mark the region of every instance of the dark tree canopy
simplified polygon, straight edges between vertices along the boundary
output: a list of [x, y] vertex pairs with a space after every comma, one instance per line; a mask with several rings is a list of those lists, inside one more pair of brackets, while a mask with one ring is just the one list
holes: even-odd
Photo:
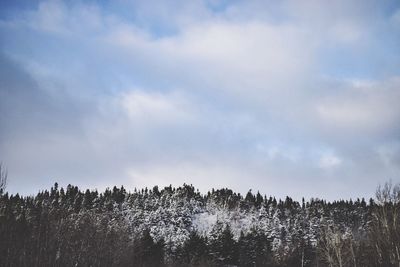
[[[212, 190], [203, 196], [191, 184], [176, 188], [171, 186], [160, 188], [156, 186], [151, 189], [146, 188], [129, 192], [123, 187], [114, 187], [101, 192], [94, 190], [81, 190], [72, 184], [63, 189], [57, 183], [49, 190], [40, 191], [36, 196], [23, 197], [18, 194], [12, 195], [4, 191], [0, 196], [0, 266], [213, 266], [277, 266], [328, 267], [377, 266], [386, 267], [399, 266], [400, 228], [400, 187], [388, 184], [378, 189], [376, 201], [360, 199], [329, 202], [317, 199], [304, 200], [300, 203], [288, 197], [284, 201], [249, 191], [245, 197], [228, 189]], [[4, 178], [5, 171], [2, 166], [1, 171]]]

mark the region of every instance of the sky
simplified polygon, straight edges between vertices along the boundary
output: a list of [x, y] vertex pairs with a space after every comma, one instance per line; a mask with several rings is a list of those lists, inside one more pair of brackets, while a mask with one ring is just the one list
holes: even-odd
[[85, 188], [103, 188], [122, 185], [129, 190], [155, 186], [192, 184], [204, 193], [213, 188], [227, 187], [242, 193], [252, 190], [279, 197], [341, 199], [373, 196], [377, 186], [387, 181], [400, 182], [400, 2], [395, 0], [278, 1], [224, 0], [160, 1], [155, 0], [73, 1], [7, 1], [0, 1], [0, 160], [8, 171], [8, 191], [28, 195], [51, 187], [56, 181], [62, 186], [73, 184]]

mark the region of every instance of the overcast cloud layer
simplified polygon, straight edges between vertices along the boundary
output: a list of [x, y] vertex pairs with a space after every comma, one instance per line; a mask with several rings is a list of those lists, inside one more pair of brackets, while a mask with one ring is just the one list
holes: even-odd
[[277, 196], [340, 198], [371, 197], [377, 185], [386, 181], [400, 182], [400, 5], [398, 1], [219, 1], [133, 1], [1, 1], [0, 9], [0, 159], [9, 170], [9, 191], [30, 194], [49, 187], [57, 180], [63, 186], [72, 183], [83, 187], [103, 189], [108, 186], [123, 185], [129, 189], [146, 186], [190, 183], [205, 192], [213, 187], [228, 187], [243, 193], [250, 189]]

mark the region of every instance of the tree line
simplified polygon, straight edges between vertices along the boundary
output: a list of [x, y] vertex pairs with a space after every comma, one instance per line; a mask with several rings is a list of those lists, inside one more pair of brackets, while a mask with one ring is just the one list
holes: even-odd
[[288, 197], [282, 201], [249, 191], [245, 196], [228, 189], [213, 190], [203, 195], [190, 184], [175, 188], [171, 186], [160, 189], [156, 186], [151, 189], [146, 188], [128, 193], [124, 187], [114, 187], [101, 192], [94, 190], [81, 191], [78, 187], [70, 185], [60, 189], [57, 183], [49, 190], [44, 190], [33, 196], [11, 195], [0, 187], [0, 266], [280, 266], [357, 267], [380, 266], [385, 267], [400, 266], [400, 186], [388, 184], [378, 188], [375, 199], [344, 200], [329, 202], [318, 199], [298, 202]]

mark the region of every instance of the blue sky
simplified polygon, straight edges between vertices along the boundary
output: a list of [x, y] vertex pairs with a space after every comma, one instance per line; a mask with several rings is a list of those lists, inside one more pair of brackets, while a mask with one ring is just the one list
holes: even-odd
[[7, 167], [9, 174], [8, 191], [30, 194], [49, 187], [57, 180], [62, 186], [71, 183], [84, 187], [103, 189], [108, 186], [123, 185], [129, 189], [146, 186], [190, 183], [204, 191], [214, 187], [229, 187], [243, 193], [249, 189], [276, 196], [339, 198], [371, 197], [377, 185], [386, 181], [400, 182], [400, 3], [396, 1], [210, 1], [1, 1], [0, 12], [0, 159]]

